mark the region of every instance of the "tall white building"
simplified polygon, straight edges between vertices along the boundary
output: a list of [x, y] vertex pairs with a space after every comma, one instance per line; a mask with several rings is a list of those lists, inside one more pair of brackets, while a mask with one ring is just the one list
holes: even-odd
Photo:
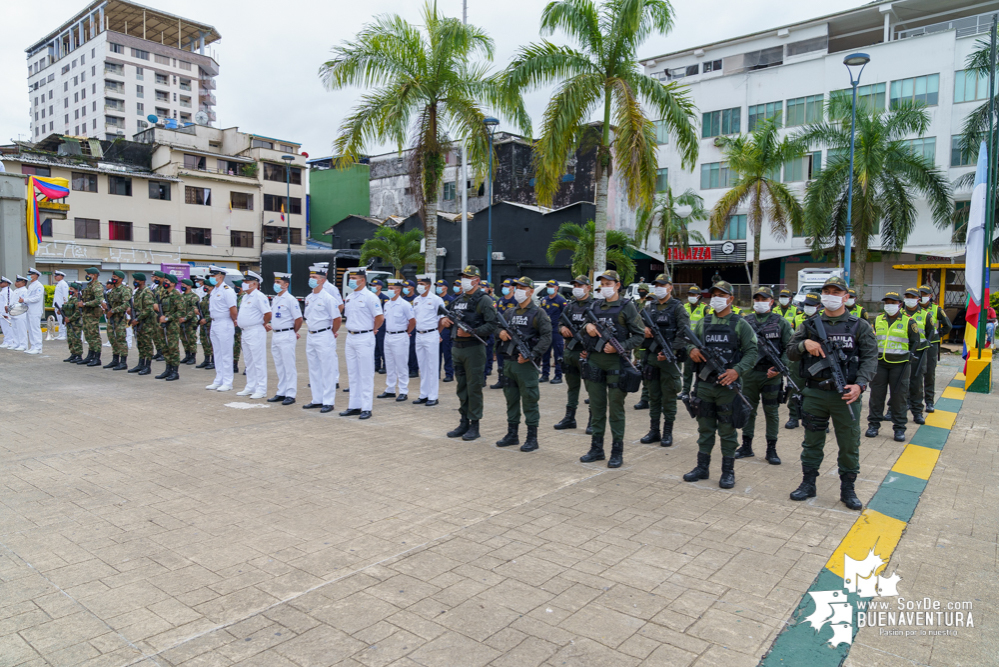
[[[999, 2], [967, 0], [895, 0], [865, 4], [852, 10], [645, 59], [646, 72], [665, 81], [679, 81], [688, 87], [699, 112], [700, 155], [693, 172], [682, 169], [680, 156], [663, 136], [660, 151], [660, 184], [669, 183], [676, 195], [691, 187], [701, 195], [710, 210], [726, 191], [730, 175], [716, 140], [719, 136], [749, 132], [758, 120], [781, 111], [787, 133], [821, 118], [822, 106], [833, 92], [850, 88], [850, 78], [842, 60], [848, 54], [859, 51], [870, 55], [858, 92], [860, 99], [882, 109], [901, 99], [926, 104], [932, 122], [923, 137], [912, 137], [912, 148], [935, 161], [951, 183], [974, 168], [974, 156], [963, 155], [955, 143], [965, 117], [987, 98], [987, 83], [964, 71], [966, 58], [987, 35]], [[964, 247], [951, 244], [952, 229], [935, 227], [925, 201], [918, 201], [919, 221], [900, 257], [881, 256], [876, 238], [863, 282], [871, 287], [869, 297], [887, 287], [912, 286], [918, 278], [915, 271], [893, 269], [895, 265], [961, 263]], [[752, 236], [747, 228], [745, 211], [738, 211], [722, 238], [711, 238], [706, 221], [690, 224], [710, 240], [711, 257], [706, 263], [703, 249], [678, 264], [677, 280], [704, 284], [717, 269], [734, 282], [746, 282], [745, 256], [752, 262]], [[812, 262], [805, 238], [776, 239], [763, 224], [761, 282], [796, 285], [797, 269]], [[817, 147], [811, 155], [783, 168], [782, 179], [802, 195], [808, 181], [827, 159], [826, 151]], [[963, 271], [945, 271], [938, 279], [948, 285], [959, 285], [963, 297]], [[966, 206], [971, 190], [956, 190], [958, 206]]]
[[213, 27], [124, 0], [97, 0], [27, 49], [31, 139], [37, 141], [54, 132], [70, 135], [112, 139], [119, 136], [129, 138], [149, 126], [147, 116], [154, 115], [161, 119], [176, 119], [180, 124], [194, 122], [197, 111], [205, 111], [207, 124], [215, 120], [215, 78], [219, 72], [217, 61], [206, 52], [206, 48], [221, 37]]

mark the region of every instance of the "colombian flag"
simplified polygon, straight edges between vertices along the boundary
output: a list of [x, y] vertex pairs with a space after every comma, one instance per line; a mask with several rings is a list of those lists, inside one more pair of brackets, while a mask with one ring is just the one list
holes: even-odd
[[285, 213], [284, 202], [283, 204], [282, 202], [280, 212], [281, 210], [280, 218], [283, 223], [285, 220]]
[[[966, 252], [966, 264], [965, 277], [968, 296], [964, 348], [966, 385], [971, 386], [982, 369], [976, 364], [976, 368], [972, 369], [973, 360], [978, 361], [983, 357], [987, 359], [991, 356], [984, 350], [979, 349], [980, 328], [984, 327], [983, 311], [987, 312], [989, 301], [989, 265], [986, 261], [986, 247], [990, 241], [986, 239], [986, 225], [988, 162], [986, 143], [983, 141], [980, 146], [969, 215]], [[986, 366], [990, 378], [991, 366]]]
[[36, 252], [42, 236], [41, 229], [41, 221], [38, 210], [38, 200], [35, 196], [36, 191], [42, 195], [46, 200], [58, 200], [69, 196], [69, 180], [60, 178], [48, 178], [29, 176], [28, 181], [28, 197], [30, 201], [26, 215], [28, 246], [29, 254], [33, 256]]

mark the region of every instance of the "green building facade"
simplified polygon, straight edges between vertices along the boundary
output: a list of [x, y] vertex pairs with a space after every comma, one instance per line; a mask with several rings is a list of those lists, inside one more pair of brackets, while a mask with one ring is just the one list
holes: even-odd
[[356, 164], [345, 170], [333, 168], [317, 168], [313, 165], [309, 172], [310, 204], [310, 236], [313, 240], [328, 242], [329, 238], [323, 236], [324, 232], [343, 219], [351, 215], [366, 216], [370, 214], [369, 176], [371, 168], [366, 164]]

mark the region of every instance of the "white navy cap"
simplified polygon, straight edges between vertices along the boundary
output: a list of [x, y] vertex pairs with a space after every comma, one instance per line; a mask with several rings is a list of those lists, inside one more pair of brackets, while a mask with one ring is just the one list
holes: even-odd
[[214, 274], [220, 273], [224, 274], [226, 270], [222, 268], [214, 265], [210, 265], [209, 268], [209, 273]]
[[320, 264], [315, 264], [309, 267], [310, 273], [320, 274], [325, 276], [327, 272], [327, 266], [324, 262]]
[[9, 284], [11, 284], [12, 281], [8, 278], [5, 276], [0, 276], [0, 282], [5, 282]]
[[401, 286], [405, 281], [400, 279], [396, 279], [392, 278], [393, 279], [388, 279], [387, 282], [389, 286], [394, 286], [396, 285]]
[[261, 276], [255, 272], [247, 270], [244, 275], [244, 281], [249, 280], [257, 281], [258, 282], [262, 282]]
[[32, 274], [40, 276], [43, 275], [36, 268], [32, 267], [28, 269], [28, 274], [30, 275]]
[[63, 272], [59, 270], [54, 271], [54, 275], [65, 277], [66, 277], [66, 274]]
[[23, 281], [27, 282], [28, 279], [25, 277], [18, 274], [17, 274], [15, 278], [15, 281]]
[[292, 275], [291, 273], [274, 272], [273, 274], [275, 279], [290, 280]]
[[434, 278], [432, 274], [416, 274], [416, 281], [426, 281], [433, 282]]

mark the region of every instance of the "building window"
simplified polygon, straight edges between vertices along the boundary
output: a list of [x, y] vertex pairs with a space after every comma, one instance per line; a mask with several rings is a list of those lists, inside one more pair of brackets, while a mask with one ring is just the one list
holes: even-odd
[[230, 203], [232, 209], [247, 210], [253, 210], [253, 195], [251, 194], [238, 192], [230, 192]]
[[46, 177], [51, 177], [51, 170], [47, 167], [40, 167], [28, 165], [22, 165], [21, 172], [24, 175], [30, 175]]
[[705, 73], [712, 72], [721, 71], [722, 67], [722, 60], [717, 60], [709, 61], [702, 63], [702, 72]]
[[169, 86], [169, 76], [157, 73], [155, 73], [155, 84], [160, 85]]
[[971, 202], [966, 200], [954, 201], [955, 211], [953, 217], [952, 243], [959, 244], [963, 244], [967, 242], [967, 226], [970, 216]]
[[94, 193], [98, 192], [97, 183], [97, 175], [77, 172], [72, 172], [72, 190], [74, 191], [93, 192]]
[[167, 65], [171, 65], [171, 60], [169, 57], [160, 55], [158, 54], [154, 54], [154, 61], [159, 64]]
[[730, 187], [734, 177], [728, 168], [727, 162], [721, 162], [717, 163], [706, 163], [701, 165], [701, 189], [706, 189], [725, 188]]
[[[264, 211], [281, 212], [286, 202], [286, 197], [279, 195], [272, 195], [264, 194]], [[290, 209], [292, 214], [301, 214], [301, 198], [290, 198]]]
[[52, 226], [52, 219], [45, 219], [41, 225], [41, 233], [42, 237], [53, 237]]
[[150, 54], [146, 51], [133, 48], [132, 47], [131, 52], [132, 57], [133, 57], [145, 60], [149, 60]]
[[96, 219], [78, 218], [74, 218], [75, 228], [75, 238], [80, 239], [100, 239], [100, 221]]
[[951, 143], [951, 158], [950, 167], [973, 166], [977, 163], [977, 147], [971, 150], [962, 150], [962, 135], [953, 135]]
[[212, 244], [211, 240], [212, 230], [209, 228], [198, 228], [186, 227], [186, 243], [190, 245], [202, 245], [209, 246]]
[[657, 170], [656, 183], [656, 192], [665, 192], [668, 188], [668, 168], [662, 168]]
[[748, 110], [748, 131], [752, 132], [760, 121], [772, 118], [782, 113], [782, 101], [774, 102], [750, 106]]
[[273, 142], [258, 139], [254, 138], [251, 142], [251, 148], [260, 148], [273, 149]]
[[169, 225], [151, 224], [149, 226], [149, 243], [170, 243], [170, 232], [171, 228]]
[[234, 230], [230, 232], [230, 243], [232, 247], [249, 248], [254, 248], [254, 233], [245, 231], [236, 231]]
[[217, 164], [219, 173], [230, 175], [243, 175], [243, 163], [228, 160], [218, 159]]
[[144, 130], [148, 128], [148, 124], [147, 121], [141, 119], [137, 121], [137, 130], [140, 131]]
[[171, 200], [171, 186], [169, 182], [150, 180], [148, 184], [149, 190], [149, 199], [169, 201]]
[[109, 186], [109, 194], [125, 196], [132, 196], [132, 183], [130, 177], [108, 176]]
[[184, 167], [187, 169], [191, 169], [205, 171], [206, 169], [206, 158], [203, 156], [184, 154]]
[[208, 188], [201, 188], [186, 186], [185, 189], [185, 203], [188, 204], [211, 206], [211, 190]]
[[[886, 83], [880, 83], [863, 86], [859, 86], [857, 90], [857, 102], [858, 108], [864, 107], [868, 110], [883, 111], [886, 107], [885, 103]], [[840, 98], [845, 97], [848, 102], [852, 100], [852, 88], [833, 91], [830, 95], [831, 100], [834, 96]]]
[[132, 241], [132, 222], [109, 221], [109, 240], [124, 241]]
[[725, 229], [721, 235], [711, 234], [711, 241], [725, 241], [746, 240], [746, 224], [747, 216], [743, 214], [730, 216]]
[[144, 80], [144, 70], [142, 67], [136, 66], [136, 79], [139, 80]]
[[166, 102], [170, 102], [170, 97], [168, 92], [156, 90], [155, 95], [156, 101]]
[[808, 172], [808, 164], [811, 160], [811, 156], [805, 156], [789, 161], [784, 164], [783, 182], [787, 183], [794, 182], [800, 182], [806, 179]]
[[955, 77], [955, 89], [954, 102], [957, 103], [986, 100], [988, 96], [988, 76], [979, 76], [975, 70], [961, 70], [956, 72]]
[[939, 74], [930, 75], [900, 80], [892, 81], [890, 91], [890, 106], [893, 110], [906, 102], [924, 106], [934, 106], [938, 104], [939, 80]]
[[177, 61], [177, 65], [181, 70], [191, 71], [193, 65], [189, 62], [181, 60]]
[[136, 93], [138, 98], [144, 98], [144, 87], [141, 85], [137, 85], [136, 88]]
[[144, 115], [144, 103], [139, 102], [138, 104], [137, 102], [137, 114], [140, 115]]
[[[287, 244], [286, 227], [272, 226], [263, 226], [265, 236], [264, 243], [270, 243]], [[302, 229], [291, 228], [291, 244], [300, 245], [302, 236]]]
[[455, 182], [445, 182], [443, 188], [443, 199], [446, 201], [453, 201], [455, 198], [456, 187], [455, 186]]
[[811, 180], [817, 177], [821, 171], [822, 167], [822, 151], [815, 151], [806, 157], [808, 169], [807, 179]]
[[652, 121], [655, 129], [656, 143], [660, 145], [668, 144], [669, 136], [669, 130], [665, 120]]
[[908, 147], [912, 150], [915, 155], [920, 156], [926, 159], [931, 163], [935, 163], [935, 155], [936, 137], [925, 137], [923, 138], [913, 139], [905, 142]]
[[789, 127], [821, 122], [823, 118], [823, 109], [824, 95], [814, 95], [812, 96], [796, 98], [787, 100], [787, 106], [785, 118], [785, 125]]
[[[276, 164], [264, 162], [264, 180], [286, 182], [286, 166], [282, 164]], [[290, 184], [301, 185], [301, 168], [297, 167], [291, 167]]]
[[109, 49], [112, 53], [121, 54], [125, 54], [125, 49], [123, 45], [118, 44], [110, 42], [108, 43]]
[[704, 113], [702, 123], [702, 138], [707, 138], [722, 135], [736, 134], [740, 132], [741, 126], [741, 107], [721, 110], [712, 112]]

